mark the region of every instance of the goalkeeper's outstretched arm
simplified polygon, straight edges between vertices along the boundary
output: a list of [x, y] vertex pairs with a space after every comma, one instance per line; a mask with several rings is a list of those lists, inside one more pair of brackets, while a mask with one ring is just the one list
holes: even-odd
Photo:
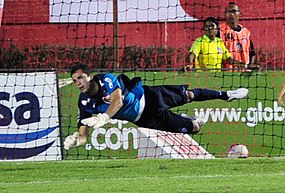
[[67, 151], [68, 150], [73, 147], [78, 147], [78, 146], [86, 144], [89, 133], [89, 127], [87, 126], [80, 126], [79, 131], [80, 132], [75, 132], [71, 135], [67, 136], [64, 142], [64, 147]]
[[110, 104], [108, 108], [105, 113], [100, 113], [97, 115], [81, 120], [81, 121], [84, 125], [79, 127], [79, 132], [76, 132], [72, 135], [67, 136], [64, 142], [64, 148], [67, 150], [72, 147], [78, 147], [78, 146], [86, 144], [89, 133], [89, 127], [94, 127], [92, 128], [96, 129], [105, 125], [112, 116], [118, 112], [118, 111], [122, 106], [122, 93], [121, 89], [118, 88], [110, 95], [111, 99]]
[[84, 145], [88, 142], [87, 141], [89, 134], [89, 127], [84, 125], [85, 126], [80, 126], [79, 129], [79, 145]]
[[95, 129], [105, 125], [112, 116], [121, 108], [122, 104], [122, 98], [121, 89], [116, 89], [116, 91], [115, 92], [111, 94], [111, 101], [110, 105], [105, 113], [99, 114], [95, 116], [93, 116], [89, 118], [84, 119], [81, 121], [84, 125], [79, 127], [79, 132], [76, 132], [72, 135], [67, 136], [64, 142], [64, 148], [67, 150], [72, 147], [78, 147], [78, 146], [86, 144], [89, 133], [89, 127], [93, 127]]
[[100, 113], [97, 115], [81, 120], [81, 124], [82, 123], [87, 126], [92, 127], [95, 129], [96, 129], [105, 125], [109, 120], [111, 118], [118, 112], [123, 105], [122, 92], [123, 91], [119, 88], [118, 87], [115, 91], [110, 94], [110, 104], [105, 113]]

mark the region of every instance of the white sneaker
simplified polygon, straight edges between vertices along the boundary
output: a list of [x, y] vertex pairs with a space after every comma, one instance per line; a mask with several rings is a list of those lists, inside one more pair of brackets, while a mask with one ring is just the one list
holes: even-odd
[[245, 88], [240, 88], [236, 90], [227, 91], [227, 94], [229, 98], [228, 101], [230, 101], [236, 99], [242, 99], [246, 97], [247, 97], [247, 96], [249, 92], [249, 90]]

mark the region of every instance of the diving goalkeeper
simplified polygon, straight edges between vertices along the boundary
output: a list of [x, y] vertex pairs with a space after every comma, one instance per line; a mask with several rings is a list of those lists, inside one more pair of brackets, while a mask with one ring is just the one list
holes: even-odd
[[116, 76], [110, 73], [93, 75], [91, 69], [86, 65], [82, 64], [78, 64], [71, 69], [71, 76], [73, 81], [77, 86], [81, 93], [78, 102], [79, 113], [78, 118], [78, 124], [79, 132], [76, 132], [72, 135], [67, 136], [64, 142], [64, 148], [68, 150], [69, 148], [84, 145], [87, 141], [90, 127], [95, 129], [104, 126], [110, 118], [130, 121], [140, 127], [148, 128], [177, 133], [193, 134], [198, 133], [205, 122], [202, 118], [197, 118], [179, 115], [172, 112], [171, 108], [184, 105], [193, 101], [201, 101], [219, 99], [228, 101], [245, 98], [248, 94], [248, 89], [242, 88], [226, 92], [199, 88], [189, 89], [187, 85], [172, 85], [150, 86], [142, 85], [141, 77], [136, 77], [132, 79], [123, 74]]

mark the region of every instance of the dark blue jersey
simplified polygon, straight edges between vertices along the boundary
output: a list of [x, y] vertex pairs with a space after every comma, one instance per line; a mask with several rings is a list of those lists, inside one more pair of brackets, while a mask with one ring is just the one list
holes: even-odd
[[123, 105], [121, 109], [111, 118], [123, 120], [127, 120], [132, 122], [138, 119], [142, 113], [144, 106], [144, 90], [142, 86], [142, 80], [138, 77], [134, 78], [131, 80], [123, 74], [117, 77], [113, 74], [109, 73], [107, 74], [98, 74], [94, 76], [93, 80], [97, 82], [99, 86], [99, 90], [97, 96], [91, 97], [85, 93], [81, 93], [79, 97], [78, 103], [79, 113], [78, 122], [78, 126], [82, 126], [81, 120], [92, 116], [92, 114], [105, 113], [110, 103], [110, 94], [118, 88], [122, 89], [123, 101]]
[[[110, 94], [118, 88], [122, 90], [123, 100], [123, 105], [121, 108], [112, 118], [123, 120], [127, 120], [135, 124], [140, 127], [148, 128], [179, 133], [186, 133], [190, 134], [193, 133], [193, 118], [186, 117], [175, 114], [169, 109], [183, 105], [190, 102], [187, 93], [188, 85], [172, 85], [150, 86], [142, 86], [142, 80], [138, 77], [134, 78], [131, 80], [123, 74], [117, 77], [112, 74], [96, 74], [93, 79], [99, 85], [99, 89], [97, 95], [93, 97], [83, 93], [80, 94], [78, 103], [79, 111], [78, 127], [82, 126], [81, 120], [90, 117], [94, 114], [105, 113], [109, 106], [110, 100]], [[194, 93], [193, 101], [201, 101], [219, 99], [228, 100], [229, 98], [226, 92], [198, 88], [190, 90]]]

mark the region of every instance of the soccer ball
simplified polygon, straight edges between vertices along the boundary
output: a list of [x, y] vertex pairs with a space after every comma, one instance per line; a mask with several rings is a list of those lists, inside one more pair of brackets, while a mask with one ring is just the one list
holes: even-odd
[[244, 145], [238, 144], [235, 144], [231, 145], [228, 151], [228, 158], [247, 158], [248, 156], [248, 150], [246, 146]]

